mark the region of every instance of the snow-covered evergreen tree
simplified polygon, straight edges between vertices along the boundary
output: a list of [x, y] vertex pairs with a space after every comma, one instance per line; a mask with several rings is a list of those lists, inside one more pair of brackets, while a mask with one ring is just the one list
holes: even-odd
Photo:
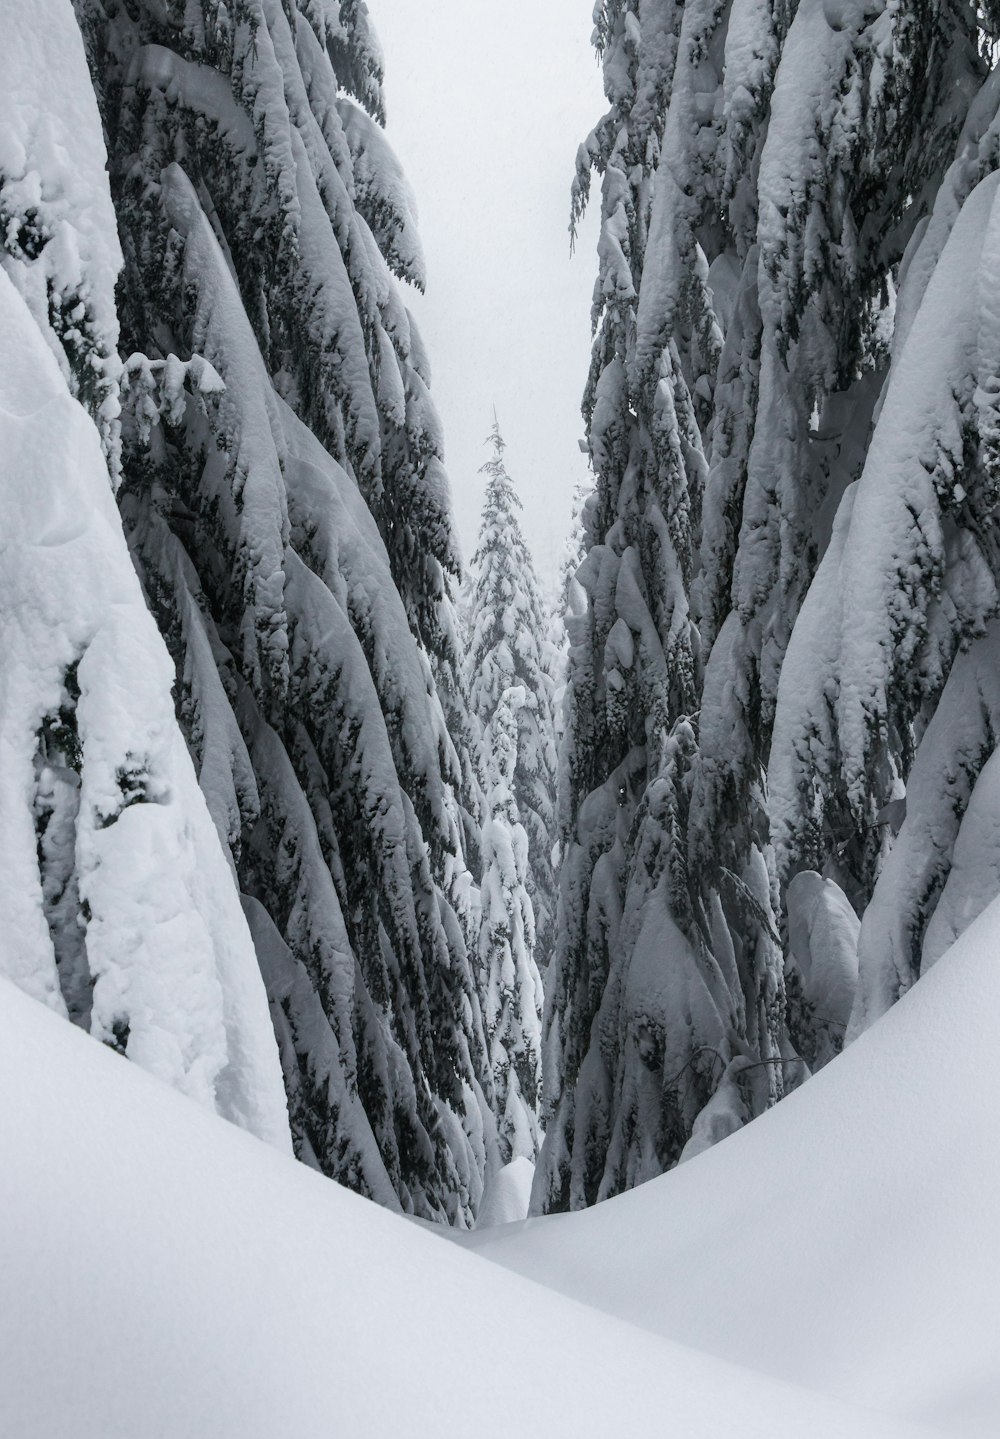
[[690, 606], [693, 555], [705, 476], [704, 449], [695, 405], [676, 344], [664, 348], [648, 385], [635, 386], [636, 320], [659, 143], [677, 49], [680, 7], [598, 6], [596, 37], [611, 108], [581, 151], [573, 215], [586, 203], [592, 165], [602, 174], [602, 222], [594, 313], [596, 336], [584, 409], [597, 485], [586, 511], [587, 555], [577, 577], [589, 600], [584, 616], [570, 619], [570, 658], [561, 811], [564, 850], [559, 943], [546, 1001], [546, 1140], [532, 1196], [535, 1209], [578, 1207], [657, 1172], [678, 1158], [699, 1108], [710, 1095], [719, 1055], [739, 1023], [735, 1000], [698, 934], [684, 847], [697, 691], [697, 635]]
[[538, 1150], [538, 1110], [541, 1094], [541, 1027], [542, 987], [534, 956], [536, 936], [532, 903], [528, 893], [529, 840], [520, 819], [515, 794], [520, 732], [517, 715], [528, 702], [528, 694], [521, 685], [504, 690], [484, 737], [486, 784], [486, 815], [482, 845], [481, 920], [479, 958], [500, 1135], [500, 1160], [505, 1164], [522, 1157], [534, 1161]]
[[126, 365], [121, 508], [135, 563], [176, 665], [178, 710], [214, 820], [229, 853], [260, 956], [282, 1055], [297, 1153], [361, 1192], [425, 1217], [471, 1222], [496, 1140], [488, 1053], [473, 965], [474, 895], [464, 847], [479, 823], [472, 756], [466, 751], [459, 643], [448, 589], [458, 569], [438, 422], [427, 392], [427, 358], [397, 281], [423, 285], [423, 264], [408, 187], [383, 135], [382, 58], [365, 4], [310, 0], [171, 3], [76, 0], [108, 140], [112, 186], [126, 260], [119, 300]]
[[[985, 73], [979, 9], [963, 0], [893, 6], [807, 0], [788, 8], [751, 0], [620, 3], [595, 10], [610, 109], [581, 151], [573, 217], [587, 200], [592, 167], [603, 176], [593, 364], [584, 408], [598, 488], [588, 511], [587, 618], [572, 631], [561, 938], [546, 1004], [546, 1140], [532, 1202], [537, 1209], [589, 1203], [676, 1161], [702, 1112], [697, 1145], [757, 1112], [804, 1072], [794, 1047], [819, 1063], [839, 1046], [853, 932], [841, 888], [859, 905], [869, 896], [878, 849], [876, 821], [911, 758], [874, 761], [888, 777], [860, 833], [836, 786], [813, 804], [809, 765], [821, 790], [841, 759], [827, 713], [837, 668], [823, 598], [795, 624], [822, 555], [844, 543], [840, 499], [861, 472], [890, 357], [896, 290], [906, 245], [925, 261], [906, 260], [894, 351], [944, 241], [948, 220], [928, 219], [936, 201], [952, 219], [965, 191], [991, 167], [988, 101], [969, 107]], [[803, 634], [797, 680], [808, 679], [810, 724], [782, 720], [771, 744], [785, 651], [793, 632]], [[768, 762], [788, 808], [801, 815], [810, 843], [772, 842]], [[783, 882], [800, 870], [819, 870], [828, 883], [815, 893], [800, 884], [789, 916], [801, 954], [783, 955]], [[966, 589], [972, 629], [989, 617], [989, 595], [971, 576]], [[962, 178], [947, 169], [966, 114], [975, 134], [962, 143]], [[782, 747], [806, 733], [790, 779]], [[874, 604], [882, 621], [899, 607], [889, 587]], [[843, 864], [844, 850], [864, 850], [866, 870]], [[824, 997], [836, 993], [839, 1017], [819, 1013]], [[823, 579], [826, 604], [844, 583]], [[633, 729], [614, 731], [614, 715], [628, 716]], [[962, 564], [977, 568], [967, 541]]]
[[[973, 111], [954, 166], [926, 230], [918, 234], [908, 256], [899, 297], [893, 363], [861, 478], [842, 503], [837, 530], [795, 630], [782, 678], [770, 774], [775, 837], [786, 870], [807, 859], [841, 871], [864, 911], [859, 944], [861, 982], [852, 1025], [854, 1032], [879, 1016], [997, 892], [997, 848], [980, 816], [988, 807], [998, 729], [994, 673], [1000, 561], [995, 531], [1000, 475], [997, 467], [1000, 265], [996, 169], [981, 180], [982, 171], [1000, 160], [996, 145], [997, 77], [992, 75]], [[987, 165], [982, 164], [981, 133], [992, 126]]]
[[556, 917], [556, 881], [551, 857], [556, 836], [556, 774], [554, 686], [546, 638], [546, 617], [532, 560], [517, 517], [522, 506], [504, 465], [504, 442], [496, 420], [489, 441], [493, 454], [482, 470], [488, 477], [478, 544], [470, 567], [471, 583], [467, 601], [468, 640], [465, 669], [471, 707], [484, 734], [490, 729], [505, 691], [520, 685], [526, 698], [516, 710], [518, 733], [514, 796], [520, 818], [528, 836], [528, 889], [535, 916], [537, 962], [543, 973], [554, 945]]
[[121, 261], [99, 117], [71, 0], [43, 0], [4, 16], [5, 78], [0, 93], [0, 529], [0, 973], [187, 1095], [283, 1148], [291, 1148], [280, 1067], [251, 939], [223, 850], [195, 775], [172, 704], [173, 665], [146, 607], [124, 538], [112, 491], [118, 478], [118, 326], [113, 289]]
[[[399, 283], [424, 283], [410, 193], [383, 135], [382, 58], [362, 0], [40, 0], [8, 16], [0, 124], [0, 840], [0, 969], [25, 989], [184, 1092], [280, 1146], [291, 1127], [299, 1156], [387, 1206], [469, 1224], [502, 1160], [535, 1155], [540, 1042], [546, 1057], [546, 1138], [532, 1199], [536, 1209], [575, 1207], [617, 1192], [704, 1148], [769, 1105], [891, 1005], [1000, 890], [997, 508], [1000, 503], [1000, 88], [996, 7], [965, 0], [599, 0], [595, 22], [610, 108], [580, 151], [573, 220], [600, 174], [602, 213], [592, 366], [583, 408], [596, 481], [567, 595], [566, 733], [560, 760], [560, 904], [553, 893], [554, 691], [546, 627], [496, 429], [466, 665], [450, 591], [459, 571], [426, 358]], [[554, 951], [541, 1041], [537, 968]]]

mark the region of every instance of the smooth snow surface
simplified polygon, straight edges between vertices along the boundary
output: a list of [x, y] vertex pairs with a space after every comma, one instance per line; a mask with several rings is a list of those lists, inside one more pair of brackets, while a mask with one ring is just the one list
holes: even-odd
[[[666, 1439], [900, 1439], [917, 1431], [736, 1368], [598, 1313], [492, 1265], [336, 1186], [198, 1107], [87, 1037], [6, 982], [0, 986], [0, 1433], [23, 1439], [246, 1439], [476, 1435], [601, 1436], [654, 1433]], [[745, 1325], [794, 1341], [805, 1318], [801, 1301], [789, 1313], [775, 1300], [763, 1317], [743, 1310]], [[506, 1378], [497, 1403], [498, 1335]], [[688, 1171], [709, 1178], [709, 1159]]]
[[893, 1009], [818, 1075], [765, 1116], [689, 1164], [594, 1209], [468, 1236], [462, 1241], [495, 1261], [643, 1327], [726, 1358], [959, 1436], [995, 1436], [1000, 1425], [1000, 1232], [995, 1209], [1000, 1181], [994, 1027], [1000, 1001], [1000, 904], [997, 900]]
[[488, 1181], [477, 1219], [477, 1228], [487, 1228], [519, 1221], [527, 1218], [534, 1170], [534, 1163], [524, 1155], [520, 1155], [504, 1166]]

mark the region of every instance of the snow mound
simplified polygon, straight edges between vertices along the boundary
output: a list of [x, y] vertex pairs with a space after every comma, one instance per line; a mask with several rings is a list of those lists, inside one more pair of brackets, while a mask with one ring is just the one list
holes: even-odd
[[[274, 1439], [274, 1435], [328, 1436], [510, 1435], [513, 1413], [528, 1417], [523, 1432], [555, 1437], [639, 1433], [730, 1439], [736, 1415], [741, 1439], [901, 1439], [916, 1432], [687, 1350], [496, 1268], [329, 1182], [195, 1105], [75, 1029], [6, 982], [0, 982], [0, 1349], [0, 1433], [24, 1439], [181, 1439]], [[502, 1343], [504, 1403], [497, 1403], [497, 1343]], [[774, 1325], [795, 1332], [777, 1313]]]
[[467, 1236], [462, 1242], [496, 1262], [639, 1325], [745, 1365], [957, 1435], [995, 1435], [1000, 1406], [1000, 1238], [995, 1199], [999, 1184], [994, 1026], [1000, 1000], [1000, 901], [996, 901], [901, 1001], [844, 1053], [778, 1107], [687, 1165], [595, 1209]]

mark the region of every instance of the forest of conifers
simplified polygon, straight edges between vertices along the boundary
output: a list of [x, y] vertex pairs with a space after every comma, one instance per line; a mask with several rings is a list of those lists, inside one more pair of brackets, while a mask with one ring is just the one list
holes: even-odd
[[[383, 55], [364, 0], [0, 0], [0, 978], [0, 1232], [22, 1296], [1, 1321], [0, 1426], [27, 1439], [218, 1436], [650, 1432], [687, 1437], [1000, 1433], [1000, 1248], [982, 1201], [1000, 1178], [990, 1019], [1000, 998], [1000, 27], [997, 0], [598, 0], [591, 23], [607, 103], [579, 150], [566, 219], [599, 211], [590, 365], [582, 406], [591, 483], [579, 490], [556, 583], [535, 569], [518, 496], [545, 478], [516, 471], [496, 417], [483, 416], [485, 499], [475, 553], [462, 558], [431, 371], [409, 298], [429, 282], [413, 196], [386, 134]], [[227, 1341], [168, 1358], [152, 1335], [214, 1309]], [[270, 1307], [304, 1368], [298, 1378], [235, 1317]], [[133, 1275], [138, 1334], [118, 1334], [118, 1270]], [[151, 1256], [173, 1234], [179, 1301]], [[900, 1279], [919, 1246], [927, 1265], [923, 1290]], [[418, 1346], [404, 1360], [394, 1313]]]

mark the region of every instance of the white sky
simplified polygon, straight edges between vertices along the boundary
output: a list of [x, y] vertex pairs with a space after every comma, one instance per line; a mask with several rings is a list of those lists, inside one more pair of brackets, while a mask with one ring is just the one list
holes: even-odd
[[591, 0], [370, 0], [370, 9], [385, 52], [388, 136], [416, 193], [429, 278], [427, 298], [408, 296], [430, 354], [434, 398], [444, 423], [447, 465], [465, 558], [474, 550], [484, 486], [480, 473], [495, 405], [507, 448], [507, 468], [524, 502], [524, 530], [544, 582], [556, 575], [570, 518], [574, 485], [589, 474], [577, 442], [583, 435], [580, 401], [589, 364], [591, 296], [596, 268], [596, 207], [593, 203], [572, 260], [568, 249], [569, 195], [577, 147], [604, 112], [600, 72], [591, 44]]

